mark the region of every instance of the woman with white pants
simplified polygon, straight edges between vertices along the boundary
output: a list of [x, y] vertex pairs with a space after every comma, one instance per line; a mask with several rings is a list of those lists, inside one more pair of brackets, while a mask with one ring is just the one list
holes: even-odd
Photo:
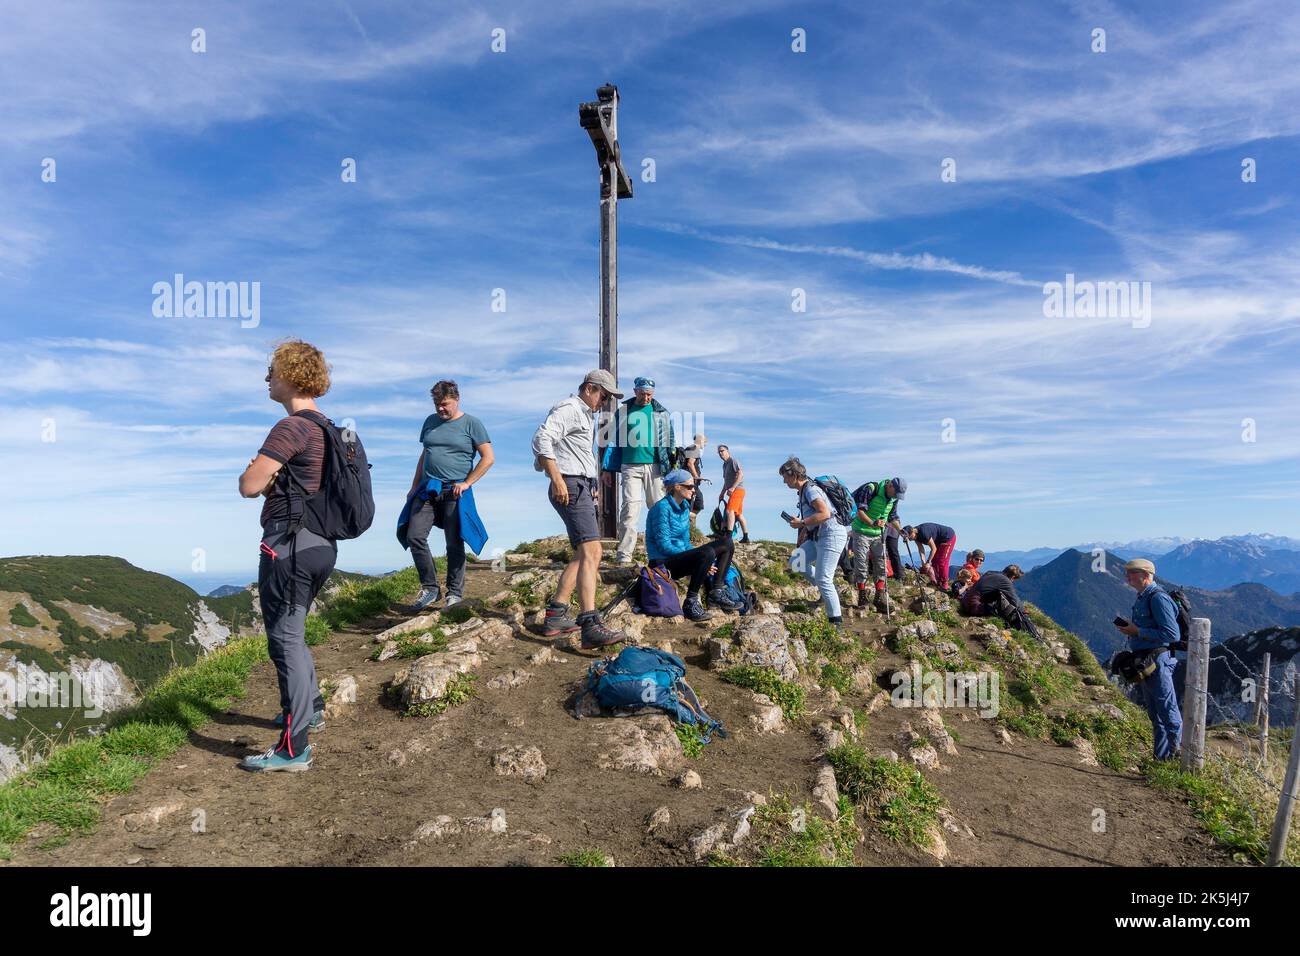
[[833, 625], [840, 626], [842, 622], [840, 599], [834, 583], [834, 575], [848, 540], [848, 528], [837, 521], [827, 496], [817, 484], [809, 479], [805, 466], [796, 457], [791, 457], [778, 470], [787, 487], [798, 491], [799, 516], [790, 520], [790, 526], [799, 531], [797, 546], [790, 558], [790, 569], [802, 574], [817, 586], [822, 596], [827, 618]]

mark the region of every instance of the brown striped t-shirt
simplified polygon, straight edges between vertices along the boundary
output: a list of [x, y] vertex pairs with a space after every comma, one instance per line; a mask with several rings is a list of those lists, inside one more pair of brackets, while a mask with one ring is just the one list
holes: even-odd
[[[305, 417], [288, 416], [282, 419], [271, 429], [259, 452], [293, 469], [293, 474], [311, 495], [318, 491], [321, 484], [324, 464], [325, 439], [321, 426]], [[261, 513], [261, 523], [264, 528], [269, 522], [290, 516], [289, 498], [284, 491], [288, 478], [277, 478], [274, 488], [266, 498]]]

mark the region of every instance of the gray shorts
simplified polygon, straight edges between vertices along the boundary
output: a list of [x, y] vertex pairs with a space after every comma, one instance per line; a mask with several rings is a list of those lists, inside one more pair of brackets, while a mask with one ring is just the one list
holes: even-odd
[[592, 494], [597, 479], [579, 475], [563, 475], [563, 479], [568, 490], [569, 500], [567, 505], [561, 505], [551, 495], [548, 488], [548, 496], [553, 506], [562, 519], [571, 544], [575, 548], [586, 542], [601, 539], [595, 501]]

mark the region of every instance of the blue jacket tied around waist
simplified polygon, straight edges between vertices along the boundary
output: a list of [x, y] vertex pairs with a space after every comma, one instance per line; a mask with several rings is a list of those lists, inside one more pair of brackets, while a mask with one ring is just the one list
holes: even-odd
[[[484, 525], [477, 512], [472, 487], [468, 487], [458, 499], [458, 512], [461, 536], [467, 547], [477, 555], [481, 555], [484, 546], [489, 538]], [[407, 530], [411, 513], [417, 504], [436, 497], [442, 493], [445, 484], [436, 479], [428, 479], [424, 484], [419, 486], [409, 495], [398, 519], [396, 533], [398, 541], [404, 549], [409, 549]]]

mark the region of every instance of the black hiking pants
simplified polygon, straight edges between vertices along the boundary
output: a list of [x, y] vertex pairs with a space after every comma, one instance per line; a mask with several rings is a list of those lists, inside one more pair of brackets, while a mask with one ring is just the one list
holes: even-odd
[[731, 536], [724, 536], [687, 551], [678, 553], [651, 563], [664, 566], [673, 578], [689, 575], [687, 597], [696, 596], [706, 582], [711, 566], [718, 565], [715, 580], [720, 587], [731, 564], [734, 545]]
[[414, 564], [420, 576], [421, 587], [433, 591], [438, 590], [437, 570], [428, 541], [433, 527], [442, 529], [445, 536], [447, 563], [447, 594], [459, 597], [463, 596], [466, 561], [466, 550], [460, 529], [459, 500], [448, 493], [420, 502], [411, 511], [407, 528], [408, 542]]
[[275, 748], [294, 756], [301, 754], [307, 745], [308, 726], [313, 717], [324, 705], [312, 657], [305, 638], [305, 620], [312, 603], [334, 568], [337, 545], [304, 527], [292, 535], [287, 520], [272, 521], [264, 528], [260, 554], [258, 579], [259, 597], [268, 644], [268, 653], [276, 669], [285, 728]]

